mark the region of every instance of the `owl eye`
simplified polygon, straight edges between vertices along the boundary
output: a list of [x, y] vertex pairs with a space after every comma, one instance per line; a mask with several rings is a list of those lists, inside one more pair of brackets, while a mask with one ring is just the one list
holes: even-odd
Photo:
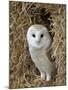
[[35, 37], [35, 34], [32, 34], [33, 37]]
[[43, 38], [43, 36], [45, 35], [41, 34], [41, 38]]

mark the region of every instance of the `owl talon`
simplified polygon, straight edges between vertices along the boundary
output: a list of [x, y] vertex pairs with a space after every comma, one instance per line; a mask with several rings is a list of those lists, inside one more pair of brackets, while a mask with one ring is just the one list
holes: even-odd
[[50, 74], [46, 74], [46, 81], [50, 81], [51, 79], [51, 75]]
[[44, 80], [45, 80], [45, 73], [41, 73], [41, 79]]

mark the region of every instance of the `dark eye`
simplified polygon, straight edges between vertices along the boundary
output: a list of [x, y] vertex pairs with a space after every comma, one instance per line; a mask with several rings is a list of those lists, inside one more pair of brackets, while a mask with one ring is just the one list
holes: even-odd
[[35, 34], [32, 34], [33, 37], [35, 37]]
[[41, 34], [41, 38], [45, 35]]

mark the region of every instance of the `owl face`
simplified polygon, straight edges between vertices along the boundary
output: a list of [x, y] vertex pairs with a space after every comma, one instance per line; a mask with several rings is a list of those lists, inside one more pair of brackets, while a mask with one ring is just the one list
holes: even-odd
[[51, 41], [50, 35], [49, 34], [47, 28], [42, 25], [35, 24], [37, 25], [33, 25], [29, 27], [27, 34], [27, 40], [30, 48], [31, 47], [36, 48], [40, 48], [44, 47], [45, 48], [49, 47], [49, 45]]

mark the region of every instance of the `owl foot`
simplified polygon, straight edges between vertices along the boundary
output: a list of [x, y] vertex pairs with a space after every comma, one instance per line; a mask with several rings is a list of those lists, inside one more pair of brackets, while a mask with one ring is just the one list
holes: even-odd
[[42, 73], [41, 71], [41, 79], [44, 80], [45, 80], [45, 73]]
[[46, 81], [51, 81], [51, 74], [47, 74], [46, 72]]

